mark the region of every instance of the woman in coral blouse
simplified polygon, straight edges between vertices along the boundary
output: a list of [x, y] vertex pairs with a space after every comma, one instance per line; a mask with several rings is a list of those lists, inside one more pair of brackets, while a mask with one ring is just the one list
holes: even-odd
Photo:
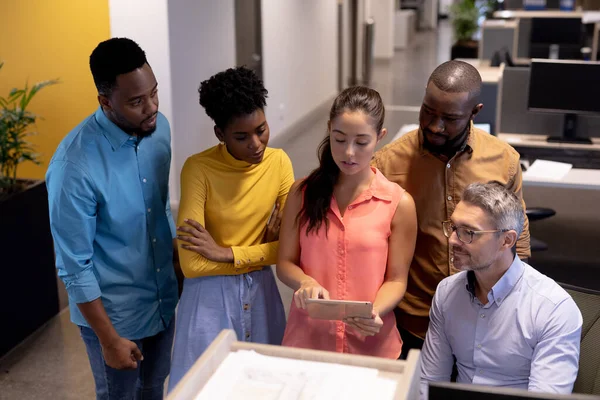
[[[281, 226], [277, 276], [295, 292], [282, 345], [375, 356], [396, 359], [401, 354], [402, 340], [396, 326], [393, 310], [402, 299], [406, 289], [408, 272], [414, 251], [417, 228], [416, 210], [412, 197], [399, 186], [387, 180], [370, 162], [377, 144], [386, 134], [383, 124], [385, 111], [379, 92], [363, 87], [352, 87], [342, 92], [333, 103], [328, 124], [328, 135], [319, 147], [320, 165], [306, 178], [295, 183], [290, 191]], [[306, 310], [306, 301], [310, 298], [368, 301], [373, 302], [374, 309], [371, 318], [352, 318], [342, 321], [319, 320], [310, 318]]]

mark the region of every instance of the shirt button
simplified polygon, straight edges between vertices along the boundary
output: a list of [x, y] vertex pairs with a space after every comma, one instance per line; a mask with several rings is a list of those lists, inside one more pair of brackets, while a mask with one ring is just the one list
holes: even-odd
[[162, 299], [159, 299], [159, 303], [162, 303]]
[[156, 268], [158, 269], [155, 271], [160, 272], [160, 268]]
[[245, 311], [249, 310], [249, 304], [245, 304], [244, 303], [243, 308]]
[[147, 211], [149, 214], [151, 212], [151, 208], [148, 208]]
[[262, 257], [261, 256], [260, 261], [264, 261], [264, 257]]
[[250, 338], [250, 334], [251, 333], [247, 332], [245, 334], [246, 339], [249, 339]]
[[450, 202], [452, 200], [452, 196], [448, 196], [447, 198]]
[[446, 167], [449, 169], [450, 167], [451, 169], [451, 165], [449, 162]]
[[481, 318], [485, 318], [485, 314], [481, 314], [480, 316]]
[[145, 178], [142, 180], [145, 184], [147, 181], [147, 179]]
[[156, 238], [154, 238], [152, 239], [153, 243], [156, 243], [157, 242]]
[[241, 263], [240, 259], [239, 261], [238, 259], [237, 264], [240, 265]]
[[348, 205], [348, 209], [352, 209], [353, 207], [351, 204], [349, 207]]
[[480, 344], [479, 343], [477, 347], [480, 349], [482, 348], [482, 345]]

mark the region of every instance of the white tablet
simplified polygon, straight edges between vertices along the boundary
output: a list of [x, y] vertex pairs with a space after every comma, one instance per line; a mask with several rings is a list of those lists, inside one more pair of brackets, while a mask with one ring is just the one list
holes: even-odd
[[311, 318], [329, 320], [341, 320], [352, 317], [372, 318], [373, 303], [366, 301], [330, 300], [320, 299], [307, 299], [307, 312]]

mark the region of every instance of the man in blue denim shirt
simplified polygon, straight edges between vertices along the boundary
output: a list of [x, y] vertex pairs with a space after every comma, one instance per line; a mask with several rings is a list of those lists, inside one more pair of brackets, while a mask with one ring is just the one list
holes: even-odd
[[99, 109], [69, 133], [59, 146], [50, 163], [46, 177], [49, 196], [50, 219], [55, 248], [58, 274], [64, 282], [69, 296], [71, 320], [79, 326], [85, 343], [96, 385], [97, 399], [162, 398], [164, 382], [169, 372], [174, 325], [174, 312], [178, 299], [177, 281], [173, 264], [173, 241], [175, 230], [169, 204], [168, 185], [171, 154], [169, 123], [158, 111], [157, 82], [143, 50], [133, 41], [123, 38], [114, 38], [99, 44], [90, 56], [90, 68], [98, 91]]

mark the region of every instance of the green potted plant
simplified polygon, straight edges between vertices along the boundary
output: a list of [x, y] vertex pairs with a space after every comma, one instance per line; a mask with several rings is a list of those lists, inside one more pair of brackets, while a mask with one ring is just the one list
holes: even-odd
[[459, 0], [450, 7], [450, 15], [455, 42], [451, 50], [451, 59], [462, 58], [478, 58], [478, 42], [472, 38], [478, 29], [478, 22], [480, 15], [480, 9], [475, 0]]
[[[49, 221], [47, 192], [44, 180], [17, 179], [17, 169], [22, 162], [40, 163], [33, 146], [27, 139], [36, 133], [32, 130], [38, 116], [28, 110], [28, 106], [39, 91], [48, 86], [56, 84], [58, 80], [49, 80], [19, 89], [12, 89], [5, 98], [0, 95], [0, 254], [2, 254], [2, 279], [0, 279], [0, 318], [10, 329], [0, 329], [0, 357], [17, 345], [59, 312], [57, 283], [54, 262], [54, 253]], [[0, 70], [4, 64], [0, 62]]]
[[[4, 200], [12, 195], [25, 189], [34, 182], [27, 180], [17, 180], [17, 170], [20, 163], [28, 161], [39, 165], [40, 161], [27, 137], [37, 134], [30, 129], [35, 123], [38, 116], [26, 109], [35, 95], [44, 87], [58, 83], [57, 79], [37, 83], [30, 87], [26, 84], [24, 89], [13, 88], [6, 97], [0, 96], [0, 201]], [[4, 63], [0, 61], [0, 71]]]

